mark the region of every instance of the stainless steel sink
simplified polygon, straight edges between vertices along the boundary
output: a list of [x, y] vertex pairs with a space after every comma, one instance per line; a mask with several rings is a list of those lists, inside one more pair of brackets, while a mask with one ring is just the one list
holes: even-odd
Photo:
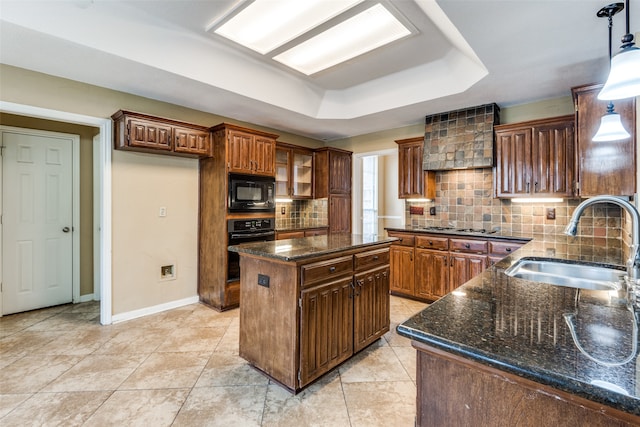
[[585, 263], [543, 258], [530, 258], [526, 257], [519, 260], [505, 271], [508, 276], [517, 278], [560, 286], [593, 290], [620, 290], [621, 286], [621, 277], [626, 274], [625, 270], [616, 268], [612, 266], [596, 265]]

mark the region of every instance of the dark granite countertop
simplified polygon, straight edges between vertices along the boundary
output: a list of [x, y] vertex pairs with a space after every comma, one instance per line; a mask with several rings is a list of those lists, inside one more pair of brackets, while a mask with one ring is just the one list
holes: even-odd
[[[638, 331], [638, 316], [628, 307], [624, 292], [580, 290], [517, 279], [504, 274], [505, 270], [520, 258], [527, 256], [545, 256], [552, 239], [547, 237], [547, 241], [535, 239], [450, 294], [439, 300], [397, 327], [399, 334], [429, 345], [617, 409], [640, 416], [640, 360], [637, 349]], [[564, 315], [573, 313], [574, 335], [570, 332], [569, 322]], [[564, 258], [582, 258], [566, 252]]]
[[286, 261], [297, 261], [331, 254], [348, 250], [390, 243], [398, 239], [372, 235], [331, 234], [327, 235], [293, 239], [288, 239], [265, 242], [247, 243], [234, 246], [229, 246], [229, 251], [249, 254]]
[[496, 239], [505, 239], [530, 240], [532, 238], [521, 235], [512, 233], [506, 233], [496, 229], [489, 230], [453, 227], [440, 227], [436, 226], [418, 227], [411, 227], [395, 227], [384, 228], [389, 231], [405, 232], [423, 234], [441, 234], [451, 236], [472, 237], [476, 237]]

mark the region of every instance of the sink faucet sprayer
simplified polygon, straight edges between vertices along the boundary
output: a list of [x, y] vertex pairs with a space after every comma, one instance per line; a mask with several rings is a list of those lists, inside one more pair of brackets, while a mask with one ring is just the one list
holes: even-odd
[[632, 242], [630, 249], [629, 257], [626, 263], [627, 277], [632, 295], [636, 308], [640, 308], [640, 214], [633, 204], [625, 200], [618, 197], [607, 195], [602, 195], [593, 197], [584, 201], [578, 205], [573, 214], [570, 221], [565, 230], [565, 234], [572, 236], [576, 236], [579, 219], [588, 206], [599, 203], [611, 203], [619, 206], [627, 211], [632, 219]]

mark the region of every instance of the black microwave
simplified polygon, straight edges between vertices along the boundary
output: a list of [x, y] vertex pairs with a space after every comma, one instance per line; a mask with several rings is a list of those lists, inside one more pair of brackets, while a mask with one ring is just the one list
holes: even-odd
[[228, 210], [231, 212], [275, 212], [275, 203], [274, 199], [275, 189], [275, 178], [246, 175], [230, 174], [228, 186]]

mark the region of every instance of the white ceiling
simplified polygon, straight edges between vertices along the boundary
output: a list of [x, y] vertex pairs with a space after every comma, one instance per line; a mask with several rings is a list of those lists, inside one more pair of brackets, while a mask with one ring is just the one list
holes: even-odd
[[[72, 0], [64, 1], [0, 0], [0, 59], [2, 63], [147, 97], [321, 140], [331, 140], [420, 123], [426, 115], [494, 102], [503, 107], [571, 94], [570, 87], [605, 80], [608, 64], [607, 54], [608, 32], [606, 19], [596, 18], [596, 13], [606, 2], [585, 0], [385, 0], [418, 29], [418, 34], [309, 77], [291, 70], [205, 31], [207, 25], [230, 9], [238, 0], [193, 1], [189, 0]], [[614, 16], [614, 53], [624, 32], [624, 13]], [[634, 10], [630, 24], [640, 25], [640, 13]]]

